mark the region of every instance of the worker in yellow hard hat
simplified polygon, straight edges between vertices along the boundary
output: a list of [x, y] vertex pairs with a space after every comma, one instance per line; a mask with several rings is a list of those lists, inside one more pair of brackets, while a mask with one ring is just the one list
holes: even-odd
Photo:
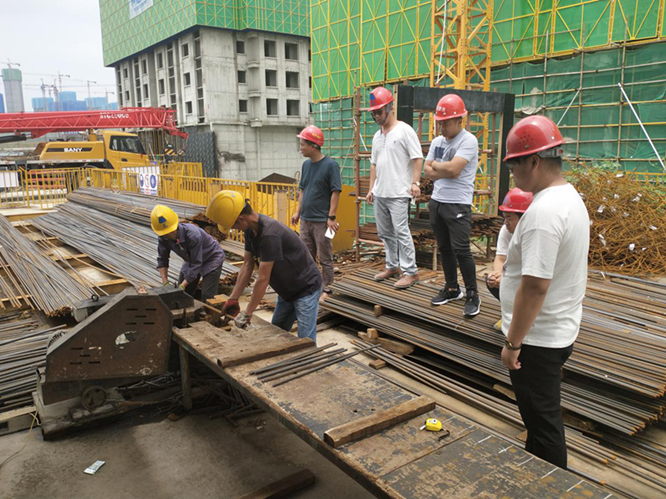
[[218, 242], [198, 226], [187, 223], [179, 223], [178, 215], [169, 207], [162, 205], [156, 205], [151, 212], [151, 224], [154, 231], [158, 236], [158, 249], [157, 268], [164, 284], [168, 283], [169, 256], [172, 250], [185, 261], [181, 268], [177, 284], [193, 297], [200, 279], [202, 281], [201, 292], [201, 301], [205, 302], [217, 294], [222, 267], [226, 255]]
[[[221, 232], [226, 233], [231, 229], [244, 231], [245, 241], [244, 263], [239, 272], [236, 284], [223, 309], [225, 314], [236, 317], [236, 326], [245, 327], [250, 321], [253, 313], [262, 299], [269, 284], [279, 294], [272, 320], [273, 324], [287, 331], [291, 330], [294, 321], [298, 319], [298, 336], [316, 341], [316, 324], [322, 281], [321, 275], [308, 249], [296, 233], [284, 224], [269, 217], [254, 211], [247, 200], [238, 192], [227, 190], [217, 193], [208, 206], [207, 217], [217, 223]], [[241, 313], [238, 300], [243, 290], [248, 286], [254, 267], [255, 259], [259, 261], [258, 278], [254, 285], [252, 296], [245, 310]]]

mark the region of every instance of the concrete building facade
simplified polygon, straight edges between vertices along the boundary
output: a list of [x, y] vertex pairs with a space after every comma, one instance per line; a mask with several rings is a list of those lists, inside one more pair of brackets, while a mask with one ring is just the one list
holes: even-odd
[[119, 107], [170, 107], [176, 110], [179, 124], [185, 126], [188, 132], [215, 131], [220, 178], [258, 180], [274, 172], [292, 176], [299, 170], [303, 160], [299, 152], [297, 134], [310, 121], [310, 45], [307, 37], [251, 30], [237, 31], [203, 27], [197, 27], [114, 64]]
[[18, 68], [4, 68], [1, 73], [4, 85], [5, 95], [5, 104], [6, 112], [9, 113], [23, 112], [25, 110], [23, 98], [22, 79], [22, 73]]

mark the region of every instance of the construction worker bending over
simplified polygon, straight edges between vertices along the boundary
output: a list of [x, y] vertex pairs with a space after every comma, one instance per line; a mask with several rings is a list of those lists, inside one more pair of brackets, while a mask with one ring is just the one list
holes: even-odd
[[318, 127], [311, 125], [304, 129], [297, 136], [300, 140], [300, 153], [308, 159], [303, 162], [299, 186], [299, 195], [297, 209], [291, 220], [292, 225], [296, 225], [300, 221], [300, 236], [314, 259], [319, 259], [323, 282], [323, 288], [320, 301], [324, 301], [331, 292], [330, 287], [334, 279], [334, 266], [332, 238], [326, 236], [328, 230], [333, 234], [338, 230], [339, 225], [336, 221], [336, 213], [342, 188], [339, 166], [334, 160], [324, 155], [321, 151], [324, 141], [324, 134]]
[[168, 283], [169, 254], [173, 251], [184, 260], [177, 284], [189, 294], [193, 296], [201, 278], [201, 301], [205, 302], [217, 294], [222, 267], [226, 255], [218, 242], [198, 226], [186, 223], [179, 223], [178, 215], [169, 207], [162, 205], [156, 205], [151, 212], [151, 224], [154, 231], [158, 236], [158, 250], [157, 267], [164, 285]]
[[[435, 117], [439, 134], [432, 142], [426, 160], [425, 175], [433, 180], [433, 192], [428, 207], [430, 220], [440, 253], [446, 284], [431, 301], [431, 305], [441, 305], [466, 297], [464, 315], [469, 317], [477, 315], [480, 311], [480, 302], [476, 280], [476, 269], [470, 246], [470, 237], [472, 222], [472, 205], [476, 172], [478, 164], [478, 141], [475, 136], [463, 128], [463, 117], [468, 114], [463, 100], [457, 95], [449, 94], [440, 99], [436, 108]], [[465, 284], [465, 296], [458, 283], [458, 266]]]
[[560, 401], [561, 368], [569, 357], [578, 334], [582, 315], [582, 302], [585, 294], [589, 243], [589, 217], [581, 196], [563, 177], [560, 145], [564, 142], [556, 125], [547, 117], [535, 116], [522, 119], [512, 128], [507, 137], [507, 156], [503, 159], [512, 173], [518, 188], [533, 193], [533, 201], [518, 224], [510, 242], [500, 291], [502, 315], [502, 328], [506, 338], [500, 359], [508, 369], [521, 415], [527, 429], [526, 451], [562, 468], [567, 468], [567, 453]]
[[374, 212], [378, 235], [384, 244], [386, 257], [386, 269], [374, 276], [376, 281], [382, 281], [394, 276], [398, 276], [401, 268], [403, 275], [394, 285], [396, 289], [406, 289], [418, 282], [418, 271], [416, 263], [414, 245], [409, 225], [410, 201], [420, 195], [420, 181], [423, 157], [420, 141], [412, 127], [398, 120], [393, 112], [393, 97], [390, 91], [382, 87], [377, 87], [370, 93], [370, 106], [366, 110], [372, 113], [373, 118], [380, 128], [374, 135], [372, 143], [370, 185], [366, 201], [374, 204]]
[[[225, 190], [216, 194], [209, 204], [206, 215], [218, 224], [218, 228], [225, 234], [231, 229], [244, 231], [245, 243], [244, 262], [239, 272], [236, 284], [223, 309], [224, 313], [230, 316], [236, 316], [235, 324], [239, 327], [244, 327], [250, 323], [252, 315], [262, 299], [269, 284], [279, 296], [272, 320], [273, 324], [287, 331], [291, 330], [294, 321], [298, 319], [298, 337], [309, 338], [316, 342], [316, 326], [322, 279], [319, 271], [310, 253], [303, 242], [296, 233], [285, 225], [265, 215], [256, 213], [239, 192]], [[244, 290], [249, 284], [255, 265], [255, 260], [259, 262], [258, 275], [250, 300], [245, 310], [241, 313], [238, 300]]]

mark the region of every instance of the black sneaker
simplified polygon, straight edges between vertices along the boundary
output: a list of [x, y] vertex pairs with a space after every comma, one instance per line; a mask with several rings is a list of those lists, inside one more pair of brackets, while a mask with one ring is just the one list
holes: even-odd
[[454, 300], [459, 300], [463, 298], [463, 293], [459, 286], [457, 290], [450, 290], [444, 286], [439, 292], [431, 301], [431, 304], [436, 306], [438, 305], [442, 305]]
[[464, 315], [470, 317], [478, 315], [480, 311], [480, 307], [481, 301], [478, 293], [474, 292], [469, 292], [467, 296], [466, 302], [464, 308]]

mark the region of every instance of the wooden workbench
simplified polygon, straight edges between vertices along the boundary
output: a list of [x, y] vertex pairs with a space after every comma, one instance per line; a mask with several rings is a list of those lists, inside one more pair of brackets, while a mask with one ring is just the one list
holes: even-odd
[[[249, 338], [260, 339], [269, 348], [294, 342], [304, 341], [254, 317], [252, 329], [240, 333], [233, 327], [231, 332], [215, 330], [209, 325], [174, 330], [173, 337], [180, 347], [184, 383], [189, 384], [189, 354], [195, 357], [266, 410], [310, 445], [378, 497], [405, 498], [481, 497], [486, 498], [565, 498], [606, 499], [614, 496], [579, 477], [543, 461], [441, 406], [424, 415], [398, 424], [369, 437], [334, 448], [324, 443], [323, 434], [329, 429], [416, 398], [414, 394], [390, 382], [357, 364], [345, 361], [274, 388], [271, 383], [263, 383], [249, 372], [297, 354], [293, 353], [224, 368], [219, 366], [217, 356], [222, 352], [231, 357], [247, 352]], [[440, 434], [418, 430], [429, 417], [438, 418], [451, 433], [449, 437], [439, 439]], [[184, 386], [186, 399], [190, 386]]]

